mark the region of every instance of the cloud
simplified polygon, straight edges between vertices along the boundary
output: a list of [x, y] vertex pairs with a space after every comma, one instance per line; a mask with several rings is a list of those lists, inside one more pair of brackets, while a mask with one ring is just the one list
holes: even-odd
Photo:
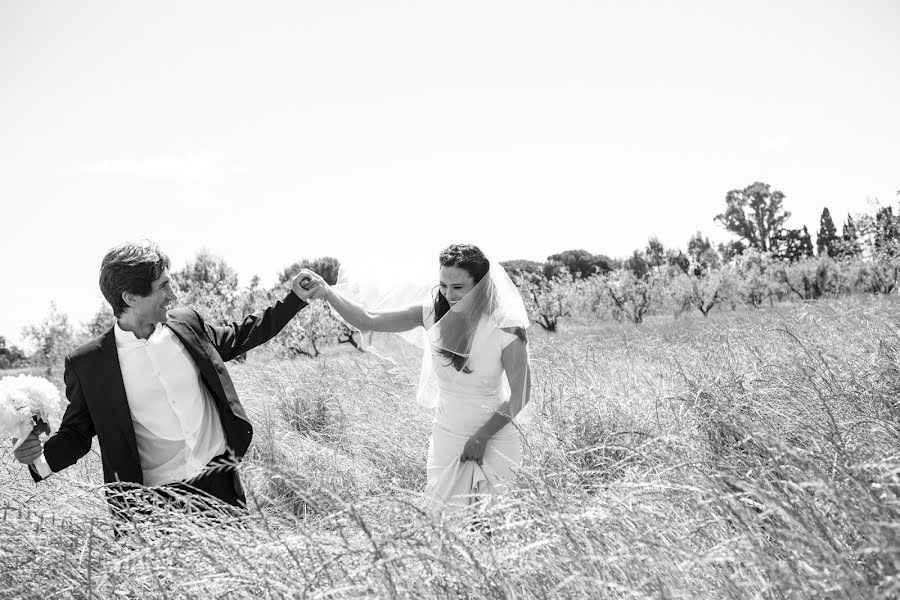
[[786, 134], [779, 134], [771, 138], [762, 142], [758, 145], [758, 149], [763, 152], [769, 152], [780, 148], [786, 145], [791, 141], [791, 137]]
[[104, 159], [76, 166], [75, 171], [97, 175], [106, 175], [161, 180], [188, 181], [199, 182], [219, 179], [229, 175], [246, 172], [246, 168], [224, 164], [214, 153], [179, 154], [153, 156], [136, 159]]

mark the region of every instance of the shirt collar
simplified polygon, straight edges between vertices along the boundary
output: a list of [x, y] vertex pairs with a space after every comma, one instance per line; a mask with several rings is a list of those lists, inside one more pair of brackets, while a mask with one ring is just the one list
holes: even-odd
[[[150, 340], [144, 340], [136, 337], [134, 333], [130, 331], [126, 331], [122, 329], [117, 320], [114, 326], [114, 333], [117, 347], [126, 347], [145, 344]], [[152, 337], [158, 334], [163, 325], [162, 323], [157, 323], [151, 337]]]

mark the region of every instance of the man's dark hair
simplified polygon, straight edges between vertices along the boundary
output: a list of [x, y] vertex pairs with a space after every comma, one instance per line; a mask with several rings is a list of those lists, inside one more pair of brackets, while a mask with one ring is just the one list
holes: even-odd
[[157, 280], [170, 265], [169, 258], [153, 244], [142, 244], [126, 243], [117, 246], [108, 251], [101, 264], [99, 283], [102, 293], [111, 306], [115, 316], [120, 317], [128, 306], [121, 295], [126, 292], [142, 296], [151, 294], [153, 281]]

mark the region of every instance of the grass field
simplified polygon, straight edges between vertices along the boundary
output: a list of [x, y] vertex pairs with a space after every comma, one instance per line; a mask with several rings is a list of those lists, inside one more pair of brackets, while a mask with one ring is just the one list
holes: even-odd
[[532, 330], [535, 413], [525, 425], [525, 459], [516, 491], [481, 516], [491, 535], [454, 523], [434, 523], [422, 511], [430, 415], [414, 404], [411, 374], [374, 356], [341, 349], [318, 360], [276, 361], [261, 349], [230, 370], [257, 432], [242, 471], [251, 506], [249, 516], [215, 525], [159, 510], [115, 541], [100, 489], [101, 471], [96, 449], [75, 466], [36, 486], [6, 451], [0, 464], [0, 596], [11, 598], [281, 598], [897, 598], [900, 593], [900, 307], [892, 297], [784, 305], [766, 310], [715, 313], [708, 318], [652, 318], [639, 327], [608, 322], [569, 324], [556, 336]]

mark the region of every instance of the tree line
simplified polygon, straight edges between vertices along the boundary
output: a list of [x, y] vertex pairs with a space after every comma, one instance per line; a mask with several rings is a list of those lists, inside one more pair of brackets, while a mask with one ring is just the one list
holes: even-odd
[[[814, 244], [807, 227], [785, 227], [791, 213], [784, 208], [785, 195], [768, 184], [759, 182], [726, 193], [724, 211], [712, 220], [734, 235], [732, 240], [715, 246], [699, 231], [690, 237], [685, 248], [666, 248], [656, 236], [649, 239], [645, 247], [619, 259], [574, 248], [547, 257], [546, 261], [510, 260], [502, 263], [518, 286], [534, 323], [552, 333], [568, 318], [586, 322], [607, 318], [641, 323], [646, 316], [658, 314], [682, 315], [695, 310], [704, 316], [719, 308], [759, 307], [789, 300], [812, 300], [826, 296], [857, 293], [888, 293], [896, 289], [900, 278], [900, 218], [889, 205], [877, 207], [874, 214], [847, 215], [839, 233], [828, 208], [823, 208]], [[305, 266], [319, 273], [331, 284], [336, 282], [340, 261], [332, 256], [300, 260], [284, 267], [272, 288], [262, 286], [257, 275], [246, 286], [239, 286], [237, 274], [223, 259], [203, 250], [171, 275], [179, 290], [179, 303], [196, 308], [209, 321], [223, 323], [236, 320], [277, 300], [287, 292], [291, 276]], [[69, 349], [108, 330], [115, 318], [104, 304], [89, 321], [76, 326], [53, 304], [42, 322], [24, 327], [23, 334], [37, 348], [30, 357], [0, 336], [0, 370], [26, 365], [59, 366]], [[318, 356], [325, 345], [346, 343], [358, 347], [358, 338], [320, 301], [315, 301], [298, 315], [271, 344], [285, 356]]]

